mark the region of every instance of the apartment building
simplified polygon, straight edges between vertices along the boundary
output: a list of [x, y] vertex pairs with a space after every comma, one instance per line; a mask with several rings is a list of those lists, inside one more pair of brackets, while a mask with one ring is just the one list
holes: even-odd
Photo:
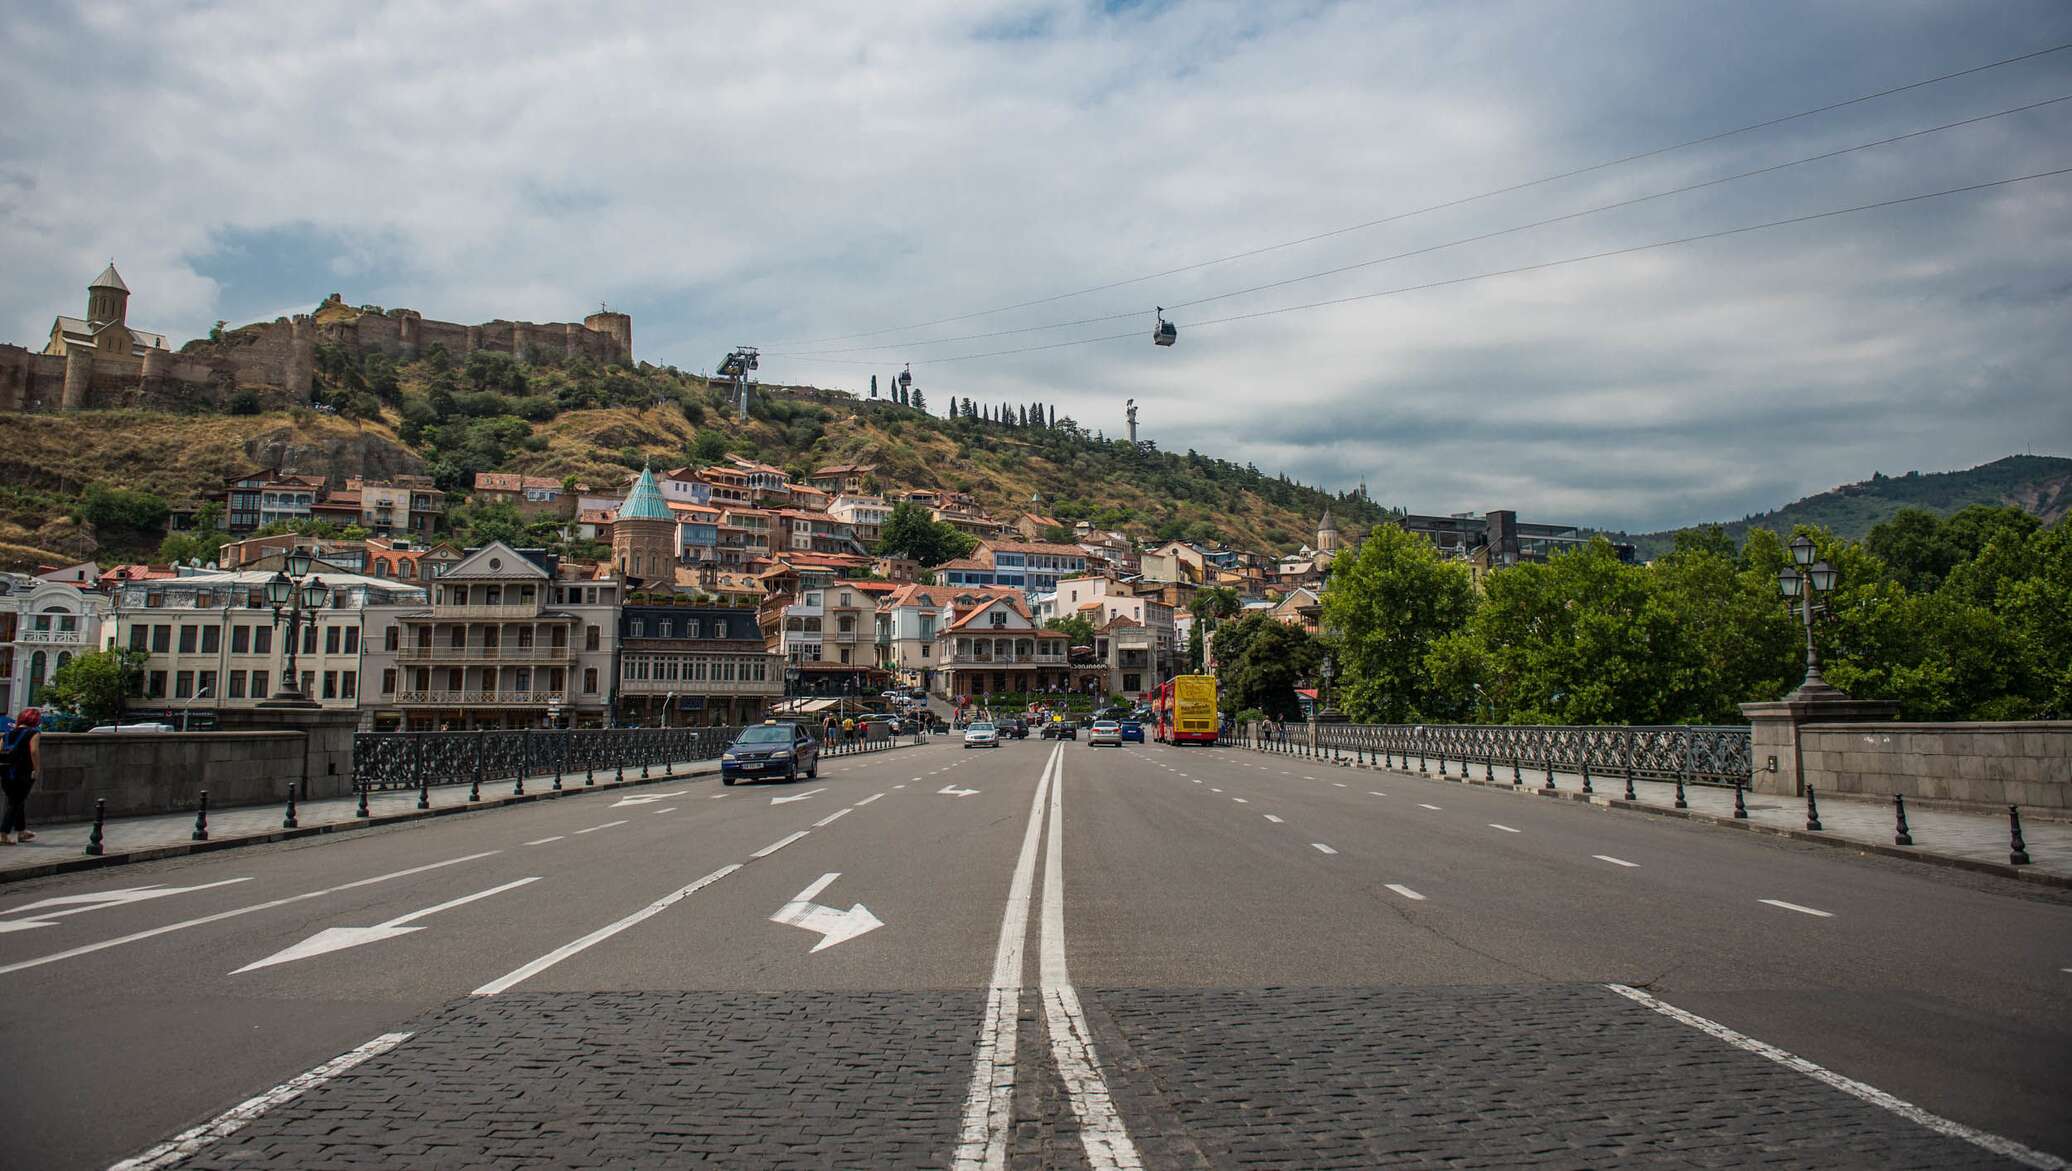
[[609, 720], [620, 597], [618, 580], [563, 577], [553, 556], [495, 542], [467, 554], [430, 585], [428, 605], [375, 607], [368, 613], [367, 702], [373, 726], [416, 730], [604, 726]]
[[480, 472], [474, 477], [473, 496], [475, 503], [510, 505], [528, 520], [551, 518], [569, 520], [573, 518], [579, 493], [566, 488], [560, 479], [499, 472]]
[[385, 482], [367, 481], [356, 478], [347, 481], [347, 488], [359, 490], [361, 497], [361, 525], [372, 533], [386, 537], [398, 535], [424, 537], [432, 533], [445, 513], [445, 495], [428, 477], [406, 476]]
[[37, 704], [56, 671], [77, 655], [100, 649], [104, 644], [103, 630], [111, 611], [106, 597], [70, 585], [44, 581], [25, 575], [9, 573], [0, 576], [0, 711], [10, 715]]
[[615, 706], [622, 724], [644, 727], [721, 726], [759, 722], [784, 691], [784, 659], [768, 650], [754, 610], [748, 608], [641, 601], [626, 605], [620, 615], [620, 665]]
[[971, 599], [967, 606], [992, 598], [1015, 596], [1012, 590], [909, 583], [895, 585], [879, 604], [879, 618], [884, 631], [885, 665], [906, 686], [919, 686], [932, 693], [938, 691], [938, 636], [957, 616], [956, 600], [961, 596]]
[[[239, 570], [187, 572], [173, 578], [131, 582], [120, 587], [113, 600], [114, 644], [145, 655], [143, 696], [129, 701], [131, 717], [208, 726], [222, 709], [253, 709], [275, 693], [287, 668], [287, 628], [266, 600], [264, 586], [281, 567], [276, 557]], [[296, 667], [305, 697], [325, 708], [350, 711], [360, 705], [364, 619], [369, 607], [423, 600], [423, 589], [349, 573], [329, 571], [320, 564], [309, 580], [326, 586], [325, 605], [302, 625]]]
[[954, 615], [936, 635], [936, 693], [959, 703], [1001, 693], [1059, 693], [1073, 690], [1073, 673], [1069, 663], [1069, 636], [1062, 631], [1040, 629], [1019, 594], [996, 592], [985, 595], [962, 590], [949, 600]]
[[1028, 594], [1055, 592], [1061, 580], [1085, 574], [1088, 566], [1085, 552], [1077, 546], [1001, 539], [980, 541], [971, 557], [945, 563], [940, 571], [945, 584], [971, 587], [994, 586], [1016, 589]]
[[833, 516], [849, 526], [857, 541], [867, 549], [875, 548], [882, 534], [883, 527], [889, 520], [892, 506], [879, 496], [844, 494], [835, 498], [826, 509]]
[[788, 675], [796, 674], [796, 682], [790, 694], [819, 695], [859, 694], [884, 686], [891, 674], [880, 667], [878, 608], [873, 592], [858, 582], [844, 579], [838, 567], [803, 563], [806, 559], [779, 562], [763, 576], [766, 595], [759, 617], [769, 651], [784, 658]]
[[806, 480], [809, 485], [829, 493], [846, 496], [856, 496], [865, 493], [878, 465], [865, 463], [832, 465], [818, 469]]

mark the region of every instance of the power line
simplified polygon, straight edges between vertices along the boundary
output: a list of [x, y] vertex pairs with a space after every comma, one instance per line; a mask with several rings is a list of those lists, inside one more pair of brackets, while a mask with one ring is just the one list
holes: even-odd
[[[2017, 183], [2072, 174], [2070, 166], [1847, 207], [1508, 268], [1365, 293], [1195, 321], [1177, 323], [1192, 329], [1243, 321], [1522, 274], [1659, 249], [1734, 236], [1956, 195], [2003, 187]], [[937, 365], [1143, 337], [1143, 330], [1131, 331], [1029, 346], [916, 361], [915, 365]], [[868, 366], [876, 363], [850, 359], [801, 357], [800, 362]]]
[[781, 346], [815, 345], [920, 329], [1055, 302], [1124, 287], [1281, 250], [1552, 183], [1702, 145], [2060, 52], [2072, 47], [2072, 41], [1867, 94], [1539, 178], [1339, 228], [1152, 273], [1006, 305], [882, 329], [775, 343]]
[[[2071, 101], [2072, 95], [2065, 95], [1904, 133], [1576, 211], [1389, 255], [1171, 304], [1166, 309], [1182, 309], [1300, 283], [1504, 236], [1780, 171], [1865, 150]], [[774, 355], [780, 357], [805, 357], [908, 349], [1096, 324], [1141, 316], [1141, 309], [1078, 319], [982, 332], [950, 337]]]

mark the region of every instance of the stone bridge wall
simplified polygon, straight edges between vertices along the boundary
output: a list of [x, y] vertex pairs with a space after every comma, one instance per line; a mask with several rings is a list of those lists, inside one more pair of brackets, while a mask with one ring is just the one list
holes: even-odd
[[[1996, 808], [2011, 804], [2072, 814], [2072, 721], [2005, 723], [1808, 723], [1798, 729], [1806, 784], [1820, 792], [1885, 797], [1894, 795]], [[1759, 749], [1755, 766], [1765, 768], [1765, 757]]]

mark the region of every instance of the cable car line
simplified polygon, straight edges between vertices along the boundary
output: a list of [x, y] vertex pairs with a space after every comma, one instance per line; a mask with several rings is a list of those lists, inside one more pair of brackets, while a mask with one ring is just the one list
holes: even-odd
[[[1525, 231], [1758, 176], [2070, 101], [2072, 93], [1999, 111], [1921, 129], [1588, 208], [1371, 259], [1176, 303], [1172, 308], [1182, 309], [1292, 285]], [[775, 357], [809, 357], [908, 349], [1082, 326], [1140, 317], [1140, 309], [1071, 320], [937, 338], [771, 355]], [[1165, 327], [1161, 307], [1157, 330]], [[1156, 344], [1171, 345], [1171, 341], [1160, 340]]]
[[1048, 296], [920, 322], [860, 332], [777, 342], [778, 346], [805, 346], [880, 336], [884, 334], [926, 328], [1070, 299], [1257, 256], [1580, 176], [1753, 132], [2072, 49], [2072, 42], [2065, 42], [1998, 60], [1629, 155], [1359, 223], [1164, 270]]
[[[2072, 166], [2068, 166], [1847, 207], [1607, 250], [1543, 262], [1359, 294], [1205, 319], [1188, 323], [1190, 329], [1249, 320], [1470, 283], [1733, 236], [2002, 187], [2023, 182], [2072, 174]], [[911, 364], [937, 365], [1050, 350], [1141, 337], [1141, 331], [1131, 331], [1007, 349], [915, 361]], [[878, 363], [854, 359], [801, 356], [795, 360], [810, 363], [870, 366]]]

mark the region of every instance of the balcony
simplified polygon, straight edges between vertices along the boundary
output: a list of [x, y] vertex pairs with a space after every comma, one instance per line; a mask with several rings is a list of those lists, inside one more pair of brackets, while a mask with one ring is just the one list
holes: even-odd
[[1065, 654], [1032, 654], [1024, 655], [1004, 654], [984, 655], [968, 652], [961, 654], [954, 654], [942, 660], [942, 664], [948, 666], [1009, 667], [1064, 666], [1068, 662]]
[[570, 702], [568, 694], [544, 691], [496, 690], [428, 690], [408, 689], [397, 692], [397, 702], [402, 705], [475, 706], [544, 706], [553, 702], [567, 707]]
[[837, 642], [847, 644], [852, 644], [867, 641], [866, 632], [851, 630], [838, 632], [834, 637]]
[[674, 694], [681, 696], [712, 695], [728, 696], [737, 695], [758, 695], [777, 696], [783, 692], [783, 679], [779, 671], [774, 678], [761, 681], [742, 681], [626, 679], [620, 681], [621, 694], [648, 695]]
[[434, 603], [433, 613], [436, 618], [449, 619], [484, 618], [489, 619], [532, 618], [542, 616], [542, 605], [538, 600], [489, 604], [448, 604]]
[[405, 646], [398, 653], [399, 660], [406, 663], [544, 663], [566, 662], [576, 653], [572, 646], [492, 647], [475, 646], [457, 647], [435, 646]]
[[53, 645], [71, 646], [84, 644], [87, 640], [84, 632], [77, 630], [38, 630], [31, 629], [18, 631], [17, 642], [24, 644]]

